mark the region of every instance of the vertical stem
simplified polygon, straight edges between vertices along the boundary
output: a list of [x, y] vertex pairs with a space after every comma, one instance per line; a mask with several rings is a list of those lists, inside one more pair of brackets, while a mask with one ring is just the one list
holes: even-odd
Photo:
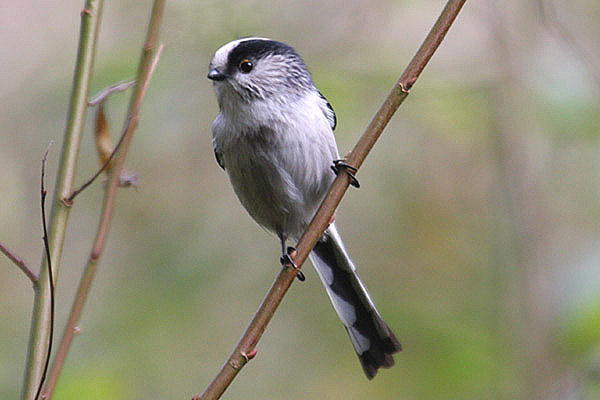
[[[70, 208], [63, 200], [67, 198], [72, 191], [86, 111], [89, 86], [91, 79], [96, 44], [100, 23], [102, 7], [102, 0], [87, 0], [81, 14], [81, 25], [78, 52], [74, 74], [74, 78], [67, 118], [67, 122], [52, 206], [49, 227], [49, 237], [51, 260], [53, 267], [53, 285], [56, 284]], [[42, 375], [48, 342], [50, 306], [50, 285], [45, 256], [41, 266], [39, 279], [35, 285], [34, 302], [30, 332], [30, 337], [22, 396], [23, 400], [30, 400], [34, 397]]]
[[151, 18], [138, 69], [137, 84], [130, 103], [128, 115], [121, 143], [115, 155], [115, 164], [111, 171], [107, 188], [105, 194], [100, 222], [88, 261], [83, 273], [56, 356], [51, 366], [49, 376], [43, 392], [46, 399], [50, 400], [72, 342], [77, 330], [77, 326], [97, 269], [99, 259], [104, 249], [109, 231], [115, 203], [116, 194], [127, 151], [138, 122], [141, 103], [162, 49], [161, 45], [153, 58], [166, 0], [154, 0]]

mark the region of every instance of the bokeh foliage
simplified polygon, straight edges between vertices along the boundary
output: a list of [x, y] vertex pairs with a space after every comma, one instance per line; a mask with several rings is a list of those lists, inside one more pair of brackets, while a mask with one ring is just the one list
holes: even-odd
[[[599, 390], [600, 336], [600, 151], [600, 87], [588, 66], [540, 14], [537, 2], [507, 1], [503, 6], [469, 1], [438, 52], [360, 171], [361, 189], [347, 194], [337, 214], [338, 225], [360, 272], [388, 323], [396, 330], [405, 348], [395, 367], [368, 383], [316, 276], [309, 267], [305, 284], [294, 284], [260, 344], [257, 356], [228, 390], [226, 398], [463, 399], [597, 398]], [[111, 235], [76, 338], [54, 398], [59, 399], [105, 399], [188, 398], [210, 381], [235, 344], [279, 268], [277, 239], [257, 227], [243, 210], [213, 158], [209, 127], [218, 109], [205, 71], [214, 49], [239, 36], [262, 35], [288, 42], [304, 56], [317, 84], [336, 110], [339, 123], [336, 133], [342, 155], [353, 145], [437, 16], [444, 2], [418, 1], [273, 1], [231, 2], [178, 1], [167, 4], [162, 40], [166, 47], [146, 97], [127, 167], [142, 175], [139, 188], [120, 192]], [[79, 17], [74, 2], [8, 2], [0, 7], [0, 238], [36, 269], [42, 252], [38, 203], [39, 161], [49, 140], [61, 141], [75, 55]], [[4, 258], [0, 258], [0, 398], [17, 398], [21, 386], [32, 299], [28, 281]], [[106, 3], [92, 91], [133, 76], [151, 3], [123, 1]], [[57, 292], [58, 329], [60, 333], [98, 222], [103, 184], [96, 184], [78, 198], [72, 211]], [[600, 11], [594, 1], [578, 0], [567, 5], [554, 1], [554, 11], [597, 67]], [[89, 122], [77, 176], [81, 182], [98, 167]], [[127, 96], [115, 95], [105, 107], [115, 135], [121, 129]], [[57, 154], [50, 154], [48, 181], [54, 178]]]

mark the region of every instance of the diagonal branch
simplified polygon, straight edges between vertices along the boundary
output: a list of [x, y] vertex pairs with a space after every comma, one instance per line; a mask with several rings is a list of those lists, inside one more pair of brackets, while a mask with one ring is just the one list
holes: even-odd
[[116, 154], [115, 165], [111, 169], [108, 185], [106, 190], [101, 218], [94, 243], [86, 266], [82, 276], [56, 356], [52, 364], [48, 380], [43, 392], [46, 399], [50, 400], [74, 336], [79, 330], [77, 326], [97, 268], [99, 258], [103, 251], [105, 246], [115, 205], [116, 192], [120, 182], [120, 177], [130, 143], [138, 122], [141, 105], [151, 77], [154, 71], [163, 48], [162, 43], [154, 54], [165, 3], [165, 0], [154, 0], [151, 18], [139, 66], [137, 80], [140, 84], [135, 86], [122, 139]]
[[0, 251], [8, 257], [16, 266], [20, 268], [25, 275], [29, 278], [34, 286], [38, 280], [38, 276], [27, 266], [23, 259], [22, 259], [0, 242]]
[[[442, 41], [466, 0], [449, 0], [438, 19], [419, 49], [396, 83], [354, 148], [345, 161], [352, 166], [359, 168], [397, 109], [407, 96], [411, 88]], [[209, 385], [200, 398], [204, 400], [220, 398], [235, 377], [243, 367], [256, 353], [255, 347], [278, 306], [300, 269], [284, 267], [277, 277], [239, 343], [216, 377]], [[294, 263], [299, 267], [304, 263], [310, 252], [327, 227], [334, 212], [351, 182], [351, 177], [347, 174], [338, 174], [315, 216], [296, 246], [297, 253], [294, 257]]]

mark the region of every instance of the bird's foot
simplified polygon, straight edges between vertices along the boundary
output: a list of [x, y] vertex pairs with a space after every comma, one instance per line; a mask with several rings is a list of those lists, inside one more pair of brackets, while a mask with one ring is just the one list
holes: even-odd
[[305, 281], [305, 277], [304, 275], [299, 269], [294, 262], [292, 256], [296, 254], [296, 249], [293, 247], [288, 247], [286, 253], [281, 256], [280, 261], [283, 266], [289, 266], [297, 270], [297, 274], [296, 277], [297, 277], [299, 281]]
[[333, 160], [333, 164], [331, 167], [333, 171], [337, 174], [342, 170], [343, 170], [347, 173], [351, 180], [349, 184], [355, 187], [359, 189], [360, 184], [355, 175], [358, 169], [355, 167], [349, 164], [343, 159]]

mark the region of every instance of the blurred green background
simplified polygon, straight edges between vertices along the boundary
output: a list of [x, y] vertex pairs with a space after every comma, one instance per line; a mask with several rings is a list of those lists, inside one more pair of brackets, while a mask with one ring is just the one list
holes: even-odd
[[[349, 341], [312, 267], [306, 267], [307, 282], [293, 285], [258, 346], [258, 357], [241, 373], [224, 397], [233, 399], [600, 399], [600, 9], [596, 1], [510, 1], [502, 2], [469, 2], [359, 173], [362, 189], [349, 191], [337, 213], [338, 226], [361, 274], [384, 317], [405, 345], [392, 370], [382, 370], [372, 383], [365, 379]], [[212, 88], [205, 76], [212, 53], [223, 44], [240, 36], [261, 35], [288, 42], [303, 55], [319, 88], [331, 102], [338, 116], [337, 140], [342, 154], [349, 151], [438, 16], [444, 1], [242, 1], [232, 2], [179, 0], [168, 3], [161, 36], [164, 52], [147, 94], [127, 165], [141, 176], [139, 188], [120, 191], [112, 231], [79, 328], [54, 399], [188, 399], [205, 388], [232, 350], [279, 269], [277, 239], [262, 230], [246, 215], [213, 157], [210, 126], [218, 111]], [[0, 6], [0, 239], [38, 271], [42, 249], [39, 203], [40, 161], [50, 139], [56, 142], [49, 156], [47, 186], [52, 189], [63, 135], [83, 1], [3, 2]], [[106, 1], [91, 92], [134, 76], [150, 11], [151, 1]], [[4, 257], [0, 257], [0, 399], [16, 399], [20, 395], [33, 298], [29, 281]], [[57, 344], [99, 221], [103, 184], [97, 183], [77, 199], [71, 214], [57, 290]], [[93, 112], [89, 112], [76, 181], [83, 182], [98, 166], [91, 131]], [[128, 94], [116, 94], [106, 105], [114, 136], [121, 130]]]

